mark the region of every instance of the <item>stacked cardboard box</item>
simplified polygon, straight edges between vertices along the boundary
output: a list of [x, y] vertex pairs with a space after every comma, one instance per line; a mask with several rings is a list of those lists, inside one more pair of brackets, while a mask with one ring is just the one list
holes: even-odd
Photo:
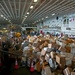
[[63, 72], [64, 74], [65, 75], [70, 75], [72, 71], [72, 69], [68, 67], [66, 69], [65, 68]]
[[60, 68], [63, 69], [65, 67], [66, 63], [65, 56], [63, 55], [56, 55], [56, 62], [58, 63]]

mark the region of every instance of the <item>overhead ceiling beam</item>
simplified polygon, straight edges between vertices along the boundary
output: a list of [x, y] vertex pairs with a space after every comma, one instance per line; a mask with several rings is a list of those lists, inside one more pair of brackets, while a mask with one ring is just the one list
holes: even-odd
[[[67, 10], [71, 10], [72, 9], [73, 11], [74, 7], [72, 7], [73, 4], [71, 3], [70, 4], [66, 4], [66, 9], [65, 6], [61, 6], [61, 8], [58, 9], [58, 8], [53, 9], [53, 11], [50, 10], [50, 11], [48, 11], [48, 13], [45, 14], [42, 14], [43, 16], [46, 16], [46, 14], [51, 17], [52, 15], [50, 15], [49, 13], [53, 12], [52, 13], [58, 12], [57, 13], [64, 13], [67, 12]], [[71, 8], [67, 7], [70, 6]], [[54, 10], [55, 10], [55, 11]], [[54, 11], [54, 12], [53, 11]], [[71, 11], [70, 12], [71, 12]]]
[[[59, 10], [59, 15], [55, 15], [57, 16], [61, 15], [60, 16], [68, 14], [71, 12], [72, 12], [73, 8], [68, 8], [70, 9], [64, 8], [66, 9]], [[54, 16], [50, 16], [49, 18], [53, 17]], [[56, 12], [58, 12], [57, 10]], [[75, 10], [74, 11], [75, 13]]]
[[8, 13], [2, 5], [0, 2], [0, 5], [6, 14], [6, 16], [7, 14], [9, 18], [10, 17]]
[[[66, 8], [59, 11], [59, 15], [60, 13], [65, 15], [65, 13], [69, 14], [71, 12], [73, 12], [71, 11], [75, 8], [71, 7], [73, 8]], [[75, 11], [75, 10], [74, 9], [74, 11]], [[57, 10], [57, 12], [58, 12], [58, 11]], [[57, 16], [58, 16], [58, 15], [57, 14]]]
[[[38, 15], [42, 14], [40, 15], [48, 13], [49, 9], [50, 11], [55, 9], [54, 8], [54, 7], [57, 8], [56, 6], [57, 6], [63, 3], [65, 0], [61, 1], [59, 1], [61, 2], [56, 5], [54, 4], [57, 2], [55, 2], [51, 5], [46, 8], [47, 9], [42, 10], [39, 14], [35, 15], [35, 17], [40, 16]], [[67, 3], [66, 1], [65, 3]], [[69, 2], [69, 1], [68, 0], [68, 2]], [[34, 15], [33, 14], [33, 16], [34, 16]]]
[[[66, 2], [61, 5], [59, 4], [61, 3], [58, 4], [59, 6], [56, 5], [51, 8], [40, 15], [43, 15], [44, 17], [44, 13], [46, 15], [50, 13], [52, 14], [54, 12], [52, 11], [57, 11], [58, 10], [59, 11], [67, 7], [68, 6], [70, 6], [74, 4], [72, 3], [68, 3], [71, 1], [68, 1]], [[37, 14], [36, 18], [38, 16]], [[49, 11], [50, 11], [50, 12], [49, 13]], [[55, 12], [55, 13], [56, 13], [57, 12]], [[52, 13], [51, 13], [51, 12], [52, 12]]]
[[24, 13], [27, 1], [28, 0], [25, 0], [24, 5], [21, 16], [22, 19]]
[[8, 18], [8, 17], [5, 12], [3, 12], [0, 8], [0, 12], [2, 16], [3, 15]]
[[8, 0], [9, 5], [11, 9], [13, 16], [14, 18], [15, 16], [11, 5], [10, 0]]
[[15, 19], [17, 16], [16, 5], [16, 4], [15, 0], [14, 1], [14, 5], [15, 9], [14, 7], [15, 13]]
[[[35, 12], [36, 12], [36, 15], [39, 11], [46, 7], [48, 4], [52, 2], [52, 0], [49, 1], [47, 4], [45, 4], [42, 8], [41, 6], [46, 2], [46, 0], [44, 0], [44, 2], [42, 2], [41, 4], [39, 4], [39, 7], [35, 9], [31, 15], [29, 17], [32, 17], [33, 14], [35, 14]], [[41, 8], [40, 7], [41, 7]], [[40, 8], [40, 9], [39, 8]], [[39, 9], [39, 10], [38, 9]], [[38, 10], [38, 11], [37, 10]], [[37, 11], [37, 12], [36, 12]]]
[[[58, 2], [60, 0], [57, 0], [55, 1], [51, 4], [50, 5], [50, 6], [47, 6], [45, 7], [41, 10], [40, 10], [32, 16], [32, 17], [37, 15], [41, 13], [42, 12], [43, 14], [43, 11], [50, 8], [51, 7], [53, 6], [51, 5], [55, 5], [57, 1]], [[50, 2], [51, 3], [53, 0]]]
[[12, 15], [9, 9], [8, 8], [8, 7], [5, 1], [3, 0], [3, 2], [7, 10], [11, 17], [12, 17]]
[[55, 0], [57, 1], [54, 1], [51, 5], [46, 7], [42, 10], [36, 14], [32, 15], [35, 16], [36, 16], [40, 14], [45, 13], [43, 12], [48, 10], [46, 9], [49, 9], [56, 4], [59, 0]]
[[[30, 7], [33, 1], [34, 0], [32, 0], [30, 4], [29, 5], [29, 6], [24, 15], [26, 15], [26, 14]], [[22, 25], [23, 24], [25, 20], [25, 16], [22, 21]]]
[[[34, 5], [34, 8], [28, 13], [33, 14], [34, 11], [33, 11], [35, 8], [37, 6], [38, 2]], [[29, 16], [30, 17], [30, 15]], [[33, 12], [32, 12], [33, 11]], [[32, 13], [31, 12], [32, 12]]]
[[[33, 10], [35, 9], [36, 10], [35, 8], [37, 5], [39, 1], [37, 3], [33, 3], [35, 4], [33, 8], [29, 13], [31, 14], [32, 10], [34, 12]], [[43, 2], [44, 3], [46, 0]], [[41, 2], [41, 4], [42, 4], [42, 3]], [[30, 18], [30, 15], [29, 16]], [[26, 19], [27, 19], [27, 18], [26, 17]]]
[[20, 17], [21, 5], [21, 0], [19, 0], [19, 11], [18, 16]]

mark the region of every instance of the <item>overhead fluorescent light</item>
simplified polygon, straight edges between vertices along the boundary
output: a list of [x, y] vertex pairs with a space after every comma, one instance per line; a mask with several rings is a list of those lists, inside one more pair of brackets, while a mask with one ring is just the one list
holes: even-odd
[[0, 16], [3, 17], [3, 15]]
[[6, 20], [7, 20], [7, 19], [6, 18]]
[[7, 28], [2, 28], [5, 29]]
[[27, 17], [26, 15], [25, 17]]
[[34, 0], [34, 2], [37, 2], [39, 0]]
[[41, 19], [44, 20], [44, 18]]
[[51, 15], [54, 16], [56, 14], [54, 13]]
[[30, 9], [33, 9], [33, 6], [30, 6]]
[[4, 18], [5, 20], [5, 17]]
[[29, 12], [26, 13], [29, 14]]
[[48, 18], [48, 16], [45, 17]]
[[38, 20], [37, 21], [38, 23]]

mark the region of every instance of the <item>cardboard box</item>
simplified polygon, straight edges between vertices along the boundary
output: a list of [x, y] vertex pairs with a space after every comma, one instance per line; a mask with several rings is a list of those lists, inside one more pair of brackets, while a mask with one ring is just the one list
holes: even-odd
[[67, 53], [71, 53], [71, 47], [67, 46], [65, 46], [66, 50]]
[[59, 65], [60, 64], [64, 62], [65, 64], [65, 56], [63, 55], [56, 55], [56, 61]]
[[56, 61], [59, 65], [59, 66], [63, 67], [61, 66], [65, 66], [66, 63], [65, 56], [61, 55], [56, 55]]
[[72, 69], [68, 67], [63, 71], [64, 75], [70, 75], [72, 71]]
[[49, 59], [49, 54], [46, 54], [45, 57], [45, 59], [48, 63]]
[[43, 48], [41, 52], [41, 55], [45, 55], [47, 50], [47, 48]]

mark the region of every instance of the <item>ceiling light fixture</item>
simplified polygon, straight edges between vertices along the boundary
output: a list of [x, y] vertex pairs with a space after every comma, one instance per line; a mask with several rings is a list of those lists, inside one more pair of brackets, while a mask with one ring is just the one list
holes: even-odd
[[48, 16], [45, 17], [48, 18]]
[[26, 15], [25, 17], [27, 17]]
[[38, 23], [38, 20], [37, 21]]
[[3, 17], [3, 15], [0, 16]]
[[29, 12], [26, 13], [29, 14]]
[[44, 18], [41, 19], [44, 20]]
[[5, 17], [4, 18], [5, 20]]
[[34, 2], [37, 2], [39, 0], [34, 0]]
[[30, 6], [30, 9], [33, 9], [33, 6]]
[[5, 29], [7, 28], [2, 28]]
[[56, 14], [54, 13], [51, 15], [54, 16]]
[[7, 20], [7, 19], [6, 18], [6, 20]]

